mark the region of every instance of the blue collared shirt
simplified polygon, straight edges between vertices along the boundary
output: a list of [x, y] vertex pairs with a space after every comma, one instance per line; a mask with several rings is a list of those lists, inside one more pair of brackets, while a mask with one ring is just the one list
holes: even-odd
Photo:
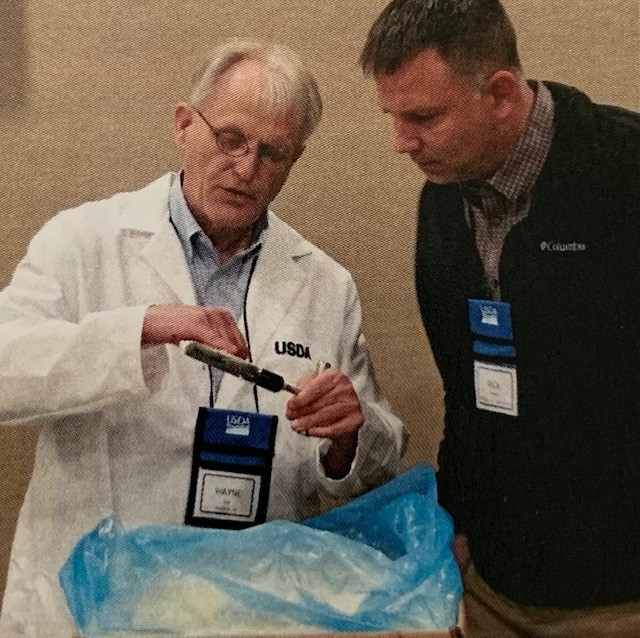
[[[237, 321], [244, 311], [245, 300], [253, 264], [258, 256], [267, 234], [267, 220], [266, 215], [258, 224], [249, 247], [235, 255], [222, 265], [219, 255], [211, 240], [204, 232], [190, 211], [182, 191], [180, 174], [172, 182], [169, 197], [169, 208], [170, 218], [179, 238], [192, 279], [196, 299], [199, 305], [226, 308]], [[213, 393], [215, 397], [223, 372], [214, 369], [212, 377]]]

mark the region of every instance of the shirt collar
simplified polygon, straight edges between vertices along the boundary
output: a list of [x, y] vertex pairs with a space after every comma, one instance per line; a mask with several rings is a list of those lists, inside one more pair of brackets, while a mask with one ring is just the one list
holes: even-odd
[[[178, 235], [189, 262], [193, 261], [193, 244], [201, 237], [207, 237], [190, 210], [182, 190], [182, 179], [183, 175], [181, 171], [179, 176], [172, 182], [169, 195], [169, 204], [170, 218]], [[266, 211], [254, 224], [248, 248], [238, 253], [237, 257], [244, 258], [259, 251], [266, 239], [268, 223], [268, 215]]]
[[552, 140], [554, 129], [554, 104], [552, 96], [549, 90], [541, 81], [533, 85], [536, 91], [533, 107], [528, 121], [514, 149], [504, 163], [488, 181], [488, 184], [494, 188], [509, 200], [515, 202], [531, 190], [541, 171], [547, 156]]

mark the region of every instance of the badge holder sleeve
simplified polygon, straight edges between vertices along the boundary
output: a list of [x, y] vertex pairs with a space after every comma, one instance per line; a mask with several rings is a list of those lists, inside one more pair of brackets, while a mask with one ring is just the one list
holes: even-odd
[[516, 350], [514, 345], [510, 303], [478, 299], [469, 299], [469, 324], [473, 339], [474, 375], [474, 383], [476, 395], [476, 408], [518, 417], [518, 400], [516, 358]]
[[278, 419], [273, 415], [200, 407], [196, 423], [191, 477], [185, 524], [200, 527], [238, 530], [265, 522], [269, 496], [271, 473]]

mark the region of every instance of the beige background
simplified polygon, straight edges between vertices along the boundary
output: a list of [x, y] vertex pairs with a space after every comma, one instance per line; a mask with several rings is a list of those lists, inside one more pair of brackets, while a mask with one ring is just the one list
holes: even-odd
[[[417, 312], [412, 277], [415, 204], [423, 179], [407, 158], [394, 156], [390, 148], [389, 123], [377, 110], [371, 81], [361, 76], [356, 61], [368, 28], [388, 0], [266, 0], [214, 2], [203, 0], [0, 0], [0, 287], [6, 285], [29, 240], [42, 223], [60, 209], [143, 184], [167, 170], [178, 167], [178, 157], [169, 135], [173, 103], [185, 97], [192, 67], [212, 44], [231, 35], [278, 41], [296, 48], [319, 79], [325, 103], [325, 119], [274, 206], [280, 215], [352, 271], [359, 286], [365, 314], [365, 329], [381, 386], [411, 430], [412, 439], [405, 465], [434, 461], [441, 432], [441, 388]], [[639, 12], [637, 0], [504, 0], [519, 34], [521, 55], [527, 76], [565, 82], [586, 90], [594, 99], [638, 110], [640, 103], [639, 68]], [[8, 554], [17, 514], [30, 472], [36, 431], [0, 427], [0, 593], [3, 588]]]

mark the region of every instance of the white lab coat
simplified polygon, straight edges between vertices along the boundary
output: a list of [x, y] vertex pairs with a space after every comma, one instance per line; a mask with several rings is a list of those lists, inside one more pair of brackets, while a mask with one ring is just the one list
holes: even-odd
[[[0, 626], [0, 636], [71, 636], [73, 627], [58, 583], [58, 570], [76, 542], [106, 515], [116, 514], [127, 528], [147, 524], [183, 524], [191, 469], [193, 434], [198, 407], [208, 405], [209, 377], [204, 365], [183, 355], [176, 346], [139, 347], [143, 317], [149, 304], [176, 302], [196, 304], [193, 287], [180, 242], [170, 222], [167, 201], [174, 174], [168, 174], [140, 190], [59, 213], [34, 237], [9, 286], [0, 293], [0, 424], [41, 424], [34, 471], [18, 522]], [[325, 443], [293, 433], [284, 413], [289, 394], [259, 390], [260, 410], [280, 417], [267, 518], [300, 520], [319, 513], [320, 490], [339, 498], [357, 495], [396, 475], [406, 437], [403, 426], [377, 391], [361, 333], [361, 310], [354, 282], [347, 271], [270, 212], [268, 233], [249, 288], [246, 307], [253, 360], [293, 383], [320, 359], [344, 370], [353, 382], [363, 406], [365, 420], [351, 472], [343, 480], [329, 480], [322, 472], [319, 454]], [[215, 406], [254, 410], [252, 385], [225, 374]], [[312, 360], [275, 352], [283, 341], [307, 346]]]

